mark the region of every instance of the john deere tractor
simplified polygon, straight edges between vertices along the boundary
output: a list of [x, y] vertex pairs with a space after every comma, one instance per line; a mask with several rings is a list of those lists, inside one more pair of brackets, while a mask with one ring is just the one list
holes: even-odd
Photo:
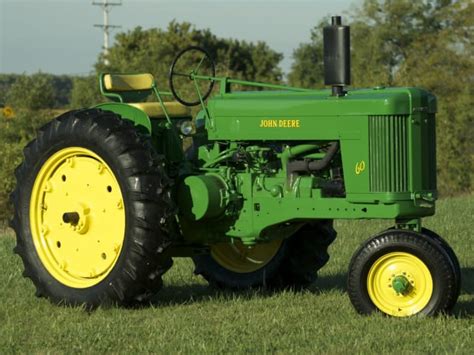
[[[172, 265], [173, 257], [192, 257], [196, 269], [212, 286], [229, 289], [266, 288], [300, 289], [312, 283], [329, 258], [327, 249], [336, 236], [333, 219], [391, 219], [394, 226], [370, 238], [355, 253], [349, 265], [347, 291], [356, 310], [364, 315], [377, 311], [396, 317], [445, 313], [454, 307], [460, 291], [460, 267], [452, 248], [436, 233], [422, 227], [421, 218], [435, 214], [436, 185], [435, 130], [436, 98], [430, 93], [418, 88], [376, 88], [347, 90], [350, 80], [349, 27], [342, 25], [340, 17], [332, 17], [332, 23], [324, 29], [325, 82], [331, 89], [312, 90], [217, 77], [213, 60], [205, 50], [196, 46], [181, 51], [172, 63], [169, 75], [170, 93], [158, 90], [152, 74], [100, 74], [100, 89], [110, 102], [60, 115], [40, 129], [36, 138], [24, 148], [24, 160], [16, 170], [17, 186], [11, 196], [15, 209], [12, 225], [17, 235], [16, 253], [24, 260], [25, 276], [33, 281], [38, 294], [55, 303], [93, 307], [103, 304], [131, 305], [148, 302], [162, 286], [162, 276]], [[190, 106], [200, 106], [192, 116]]]

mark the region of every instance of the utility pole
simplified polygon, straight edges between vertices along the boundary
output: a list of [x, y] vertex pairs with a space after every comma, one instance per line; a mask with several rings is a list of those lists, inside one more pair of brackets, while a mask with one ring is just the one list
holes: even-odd
[[109, 66], [109, 62], [107, 56], [109, 48], [109, 41], [110, 29], [119, 28], [122, 26], [110, 25], [109, 22], [109, 13], [113, 6], [121, 6], [123, 1], [115, 2], [110, 2], [107, 0], [102, 0], [102, 2], [93, 1], [92, 4], [93, 5], [102, 7], [103, 13], [103, 24], [95, 24], [94, 27], [98, 27], [103, 29], [104, 37], [103, 53], [104, 55], [104, 64]]

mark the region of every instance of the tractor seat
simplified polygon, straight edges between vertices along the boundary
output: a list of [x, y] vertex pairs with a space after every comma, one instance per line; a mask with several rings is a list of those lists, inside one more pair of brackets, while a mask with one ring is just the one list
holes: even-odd
[[[144, 102], [140, 103], [128, 103], [129, 105], [137, 108], [145, 112], [149, 117], [156, 118], [166, 118], [163, 108], [159, 102]], [[165, 107], [167, 112], [170, 117], [186, 117], [191, 115], [191, 111], [190, 108], [179, 103], [174, 101], [175, 102], [164, 102]]]
[[150, 91], [154, 84], [154, 79], [153, 75], [149, 73], [139, 74], [111, 74], [107, 73], [102, 75], [101, 80], [104, 88], [106, 92], [122, 92], [145, 91]]
[[[143, 111], [151, 118], [166, 118], [162, 105], [158, 102], [143, 102], [152, 94], [156, 94], [153, 89], [155, 87], [155, 83], [153, 75], [149, 73], [137, 74], [113, 74], [105, 73], [100, 75], [100, 85], [102, 93], [107, 97], [115, 101], [126, 103]], [[171, 102], [163, 102], [167, 112], [170, 117], [186, 117], [191, 116], [191, 109], [175, 101]]]

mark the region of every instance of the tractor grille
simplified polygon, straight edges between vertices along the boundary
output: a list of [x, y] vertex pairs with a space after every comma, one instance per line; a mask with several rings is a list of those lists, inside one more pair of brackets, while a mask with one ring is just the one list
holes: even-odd
[[407, 192], [409, 187], [408, 178], [408, 145], [407, 122], [408, 120], [406, 115], [380, 115], [378, 116], [369, 116], [369, 184], [371, 192]]

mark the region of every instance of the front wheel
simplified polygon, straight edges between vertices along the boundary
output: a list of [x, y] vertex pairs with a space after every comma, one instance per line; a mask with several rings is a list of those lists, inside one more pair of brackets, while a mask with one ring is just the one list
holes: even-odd
[[110, 112], [93, 109], [66, 113], [40, 129], [38, 137], [24, 149], [25, 160], [16, 170], [17, 186], [12, 195], [15, 212], [12, 224], [17, 236], [15, 251], [22, 258], [25, 269], [24, 275], [30, 278], [36, 286], [37, 295], [46, 297], [54, 302], [74, 305], [81, 304], [91, 307], [106, 303], [115, 303], [127, 305], [145, 301], [161, 287], [161, 274], [171, 266], [171, 260], [160, 253], [166, 245], [165, 225], [170, 210], [168, 202], [166, 181], [161, 158], [153, 150], [146, 135], [142, 135], [131, 123]]
[[407, 317], [415, 315], [434, 315], [439, 313], [448, 312], [456, 300], [459, 293], [457, 282], [457, 276], [452, 266], [452, 260], [443, 247], [428, 236], [416, 232], [401, 230], [388, 230], [374, 237], [361, 246], [351, 260], [348, 277], [348, 293], [351, 301], [356, 310], [362, 314], [369, 314], [375, 311], [380, 311], [388, 315], [398, 317]]

